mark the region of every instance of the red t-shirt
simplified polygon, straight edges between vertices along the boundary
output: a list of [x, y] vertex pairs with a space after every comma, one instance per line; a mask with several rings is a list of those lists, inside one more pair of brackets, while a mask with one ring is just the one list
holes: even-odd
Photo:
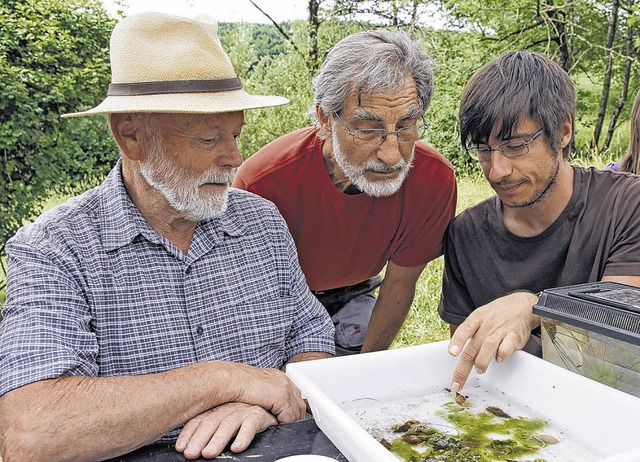
[[400, 190], [391, 196], [376, 198], [363, 194], [349, 195], [337, 190], [327, 173], [322, 155], [322, 140], [317, 137], [314, 129], [309, 127], [285, 135], [265, 146], [241, 165], [232, 185], [255, 193], [275, 203], [286, 221], [296, 244], [301, 266], [311, 290], [324, 290], [356, 284], [379, 274], [389, 260], [402, 267], [411, 267], [426, 263], [442, 254], [442, 243], [445, 230], [455, 213], [457, 191], [453, 167], [443, 156], [430, 146], [422, 142], [416, 144], [413, 166]]

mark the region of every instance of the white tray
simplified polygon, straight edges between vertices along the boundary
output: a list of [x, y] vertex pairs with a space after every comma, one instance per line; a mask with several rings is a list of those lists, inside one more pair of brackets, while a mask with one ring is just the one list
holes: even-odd
[[[447, 353], [447, 341], [417, 346], [360, 355], [294, 363], [287, 366], [287, 373], [301, 390], [304, 398], [308, 400], [317, 425], [351, 462], [398, 462], [397, 458], [386, 449], [368, 432], [378, 425], [380, 417], [388, 419], [387, 425], [404, 422], [406, 417], [432, 421], [438, 418], [428, 412], [429, 405], [438, 407], [447, 398], [444, 389], [449, 386], [453, 371], [458, 360]], [[497, 405], [513, 415], [544, 419], [550, 423], [544, 432], [560, 437], [560, 443], [549, 446], [530, 458], [543, 457], [549, 462], [584, 462], [588, 460], [603, 462], [640, 462], [640, 438], [637, 433], [640, 416], [640, 399], [581, 376], [519, 350], [503, 364], [492, 363], [486, 373], [479, 376], [473, 372], [462, 392], [480, 406]], [[406, 402], [421, 402], [413, 405], [407, 410]], [[416, 415], [421, 412], [431, 415]]]

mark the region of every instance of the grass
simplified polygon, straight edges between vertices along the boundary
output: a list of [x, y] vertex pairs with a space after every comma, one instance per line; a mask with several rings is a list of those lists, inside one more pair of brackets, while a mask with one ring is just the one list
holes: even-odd
[[[449, 327], [439, 316], [437, 310], [440, 296], [443, 268], [443, 258], [440, 257], [427, 265], [418, 281], [415, 298], [406, 320], [392, 345], [393, 348], [429, 343], [449, 338]], [[458, 196], [457, 213], [491, 196], [494, 192], [482, 176], [458, 178]]]

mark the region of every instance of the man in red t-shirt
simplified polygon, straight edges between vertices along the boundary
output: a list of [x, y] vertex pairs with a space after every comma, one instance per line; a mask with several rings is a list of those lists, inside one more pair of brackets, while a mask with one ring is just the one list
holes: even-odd
[[[280, 137], [258, 151], [239, 168], [233, 185], [255, 193], [274, 202], [284, 217], [296, 243], [301, 266], [311, 289], [332, 316], [336, 331], [337, 355], [386, 349], [391, 344], [405, 319], [414, 297], [417, 280], [428, 262], [441, 255], [443, 234], [455, 211], [457, 190], [452, 165], [433, 148], [419, 140], [426, 127], [423, 116], [431, 100], [433, 83], [432, 62], [406, 33], [380, 30], [356, 33], [342, 40], [332, 49], [314, 82], [317, 124]], [[379, 276], [386, 264], [384, 280]], [[379, 285], [378, 298], [373, 294]]]

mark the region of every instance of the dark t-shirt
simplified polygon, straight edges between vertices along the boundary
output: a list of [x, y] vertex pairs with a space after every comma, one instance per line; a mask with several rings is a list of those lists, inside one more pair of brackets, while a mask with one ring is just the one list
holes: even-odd
[[516, 290], [529, 290], [536, 293], [544, 289], [582, 283], [599, 281], [605, 276], [640, 276], [640, 176], [574, 166], [574, 191], [569, 203], [560, 216], [544, 231], [535, 237], [518, 237], [504, 227], [501, 202], [496, 195], [466, 210], [453, 220], [448, 229], [445, 244], [445, 265], [442, 294], [439, 310], [440, 315], [448, 324], [459, 325], [476, 308]]

